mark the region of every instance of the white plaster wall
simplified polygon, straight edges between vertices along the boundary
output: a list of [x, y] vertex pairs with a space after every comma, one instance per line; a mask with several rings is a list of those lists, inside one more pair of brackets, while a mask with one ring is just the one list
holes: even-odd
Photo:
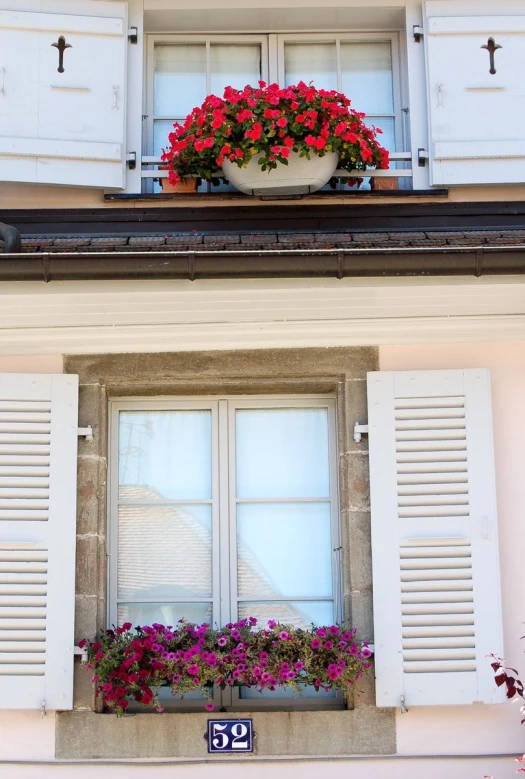
[[[380, 370], [444, 369], [485, 367], [491, 369], [499, 529], [505, 655], [510, 665], [520, 668], [525, 677], [525, 641], [518, 640], [525, 632], [525, 567], [522, 560], [525, 540], [525, 343], [503, 344], [455, 344], [404, 346], [386, 346], [380, 348]], [[407, 715], [397, 715], [397, 736], [398, 752], [402, 754], [439, 754], [492, 753], [525, 750], [525, 726], [520, 727], [518, 706], [509, 703], [495, 706], [452, 707], [412, 709]]]
[[0, 356], [0, 373], [12, 373], [59, 374], [63, 373], [63, 359], [62, 355], [28, 355], [20, 356]]

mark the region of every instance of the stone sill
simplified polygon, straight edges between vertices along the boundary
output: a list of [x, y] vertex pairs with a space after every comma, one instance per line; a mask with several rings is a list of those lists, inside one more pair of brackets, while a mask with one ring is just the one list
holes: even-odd
[[321, 202], [326, 203], [333, 202], [337, 203], [360, 200], [376, 200], [384, 198], [402, 201], [406, 198], [448, 198], [448, 189], [440, 188], [438, 189], [412, 190], [367, 190], [320, 192], [308, 195], [286, 196], [274, 196], [253, 197], [234, 192], [228, 193], [222, 192], [212, 193], [137, 193], [105, 193], [104, 198], [105, 202], [134, 202], [190, 204], [197, 204], [201, 206], [233, 203], [237, 205], [241, 202], [246, 205], [266, 203], [295, 204], [299, 201], [304, 203]]
[[[114, 715], [100, 716], [93, 712], [58, 712], [56, 722], [56, 759], [61, 760], [105, 759], [122, 758], [133, 759], [154, 758], [209, 759], [204, 735], [207, 730], [207, 721], [214, 716], [207, 713], [165, 713], [154, 716], [147, 714], [118, 718]], [[253, 754], [243, 757], [279, 757], [308, 756], [386, 755], [395, 753], [395, 710], [365, 706], [353, 710], [274, 712], [243, 712], [243, 717], [251, 717], [257, 735]], [[220, 713], [220, 718], [237, 719], [237, 713]]]

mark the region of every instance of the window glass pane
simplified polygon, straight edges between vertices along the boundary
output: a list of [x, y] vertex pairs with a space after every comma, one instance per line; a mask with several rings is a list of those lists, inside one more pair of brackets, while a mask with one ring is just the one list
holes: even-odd
[[[380, 144], [390, 151], [396, 151], [395, 136], [395, 126], [393, 118], [379, 118], [375, 117], [369, 120], [369, 124], [374, 125], [374, 126], [383, 130], [382, 134], [378, 135], [378, 140]], [[390, 167], [396, 167], [396, 162], [391, 162]]]
[[314, 686], [299, 685], [302, 690], [302, 695], [297, 692], [293, 689], [289, 689], [278, 687], [273, 691], [265, 689], [262, 694], [254, 687], [240, 687], [240, 699], [253, 699], [257, 700], [276, 699], [282, 700], [290, 699], [299, 702], [303, 701], [308, 702], [321, 699], [333, 699], [337, 697], [336, 690], [330, 690], [326, 691], [322, 689], [316, 691]]
[[163, 150], [169, 147], [169, 143], [168, 138], [173, 129], [174, 121], [168, 120], [158, 120], [154, 122], [154, 141], [153, 156], [161, 156]]
[[275, 601], [273, 602], [238, 602], [238, 620], [252, 616], [258, 619], [258, 627], [265, 627], [269, 619], [274, 619], [283, 624], [288, 624], [298, 628], [309, 629], [313, 624], [317, 626], [324, 625], [331, 625], [334, 620], [334, 610], [332, 601]]
[[163, 598], [175, 601], [181, 598], [204, 598], [212, 596], [212, 552], [211, 505], [147, 506], [120, 506], [119, 516], [118, 571], [118, 599]]
[[212, 44], [210, 48], [211, 93], [222, 97], [225, 87], [230, 86], [241, 90], [248, 84], [255, 86], [261, 77], [261, 49], [259, 45]]
[[135, 626], [143, 626], [150, 625], [155, 622], [174, 627], [181, 618], [200, 624], [206, 622], [212, 625], [212, 603], [192, 603], [174, 604], [152, 603], [119, 603], [118, 608], [118, 624], [121, 625], [128, 620]]
[[161, 116], [186, 117], [194, 107], [202, 103], [206, 95], [206, 48], [204, 44], [163, 44], [155, 46], [154, 90], [154, 115]]
[[352, 107], [358, 111], [381, 114], [386, 113], [394, 113], [391, 47], [389, 42], [341, 42], [342, 91], [352, 102]]
[[276, 596], [292, 597], [332, 596], [332, 551], [330, 523], [330, 503], [308, 503], [258, 504], [238, 504], [237, 514], [238, 570], [238, 592], [239, 596], [252, 595], [257, 597]]
[[211, 410], [182, 410], [181, 411], [121, 412], [119, 420], [119, 500], [198, 500], [211, 498]]
[[265, 409], [236, 410], [237, 497], [242, 498], [280, 498], [329, 497], [328, 413], [326, 408], [273, 408]]
[[337, 74], [336, 47], [335, 43], [287, 43], [284, 48], [285, 68], [285, 86], [294, 85], [301, 80], [308, 84], [312, 81], [316, 88], [330, 89], [337, 89]]

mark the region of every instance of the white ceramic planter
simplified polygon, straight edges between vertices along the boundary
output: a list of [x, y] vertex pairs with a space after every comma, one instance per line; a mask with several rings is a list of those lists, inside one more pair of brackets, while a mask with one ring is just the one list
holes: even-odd
[[306, 157], [300, 157], [298, 152], [292, 152], [288, 160], [288, 166], [280, 164], [276, 169], [268, 171], [262, 171], [258, 163], [259, 155], [255, 155], [246, 167], [239, 168], [237, 164], [226, 160], [223, 164], [222, 169], [225, 176], [233, 186], [243, 193], [250, 195], [298, 195], [311, 193], [323, 187], [334, 174], [338, 164], [339, 158], [338, 153], [330, 152], [321, 157], [312, 153], [309, 161]]

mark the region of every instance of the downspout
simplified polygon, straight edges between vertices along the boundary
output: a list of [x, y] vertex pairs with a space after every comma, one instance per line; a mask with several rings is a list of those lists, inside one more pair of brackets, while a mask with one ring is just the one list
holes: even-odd
[[0, 237], [4, 242], [3, 252], [13, 254], [20, 253], [22, 249], [21, 238], [20, 232], [14, 227], [0, 222]]

